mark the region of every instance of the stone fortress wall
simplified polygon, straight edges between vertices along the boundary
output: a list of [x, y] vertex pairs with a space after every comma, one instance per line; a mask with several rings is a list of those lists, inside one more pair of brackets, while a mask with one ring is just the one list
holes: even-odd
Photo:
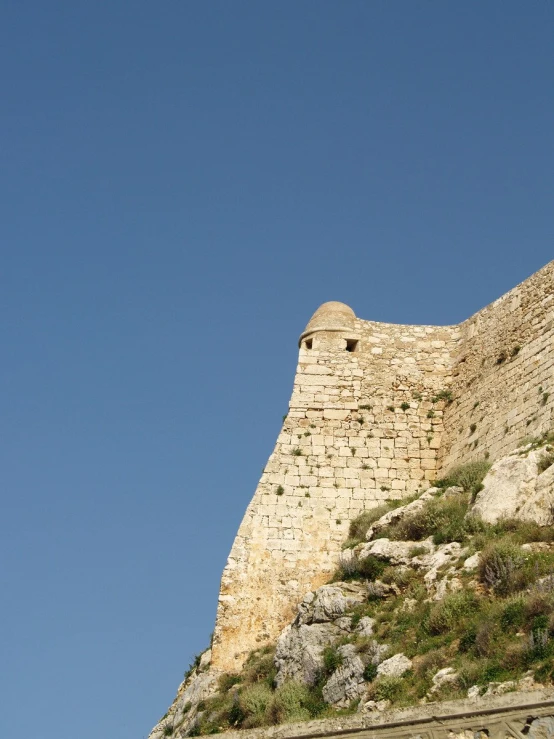
[[288, 414], [254, 496], [247, 509], [223, 573], [212, 650], [213, 668], [233, 672], [241, 668], [248, 652], [274, 640], [289, 621], [304, 594], [324, 583], [334, 570], [352, 518], [387, 499], [404, 497], [423, 489], [450, 466], [489, 454], [492, 459], [514, 448], [525, 433], [536, 433], [551, 427], [554, 387], [549, 395], [552, 362], [554, 358], [553, 333], [554, 303], [554, 261], [528, 280], [459, 326], [405, 326], [361, 320], [343, 303], [326, 303], [315, 312], [300, 340], [299, 360]]
[[488, 452], [492, 461], [512, 451], [525, 435], [535, 435], [554, 427], [554, 261], [460, 325], [461, 337], [454, 364], [451, 388], [455, 401], [445, 411], [445, 436], [440, 455], [440, 468], [444, 469], [481, 457]]

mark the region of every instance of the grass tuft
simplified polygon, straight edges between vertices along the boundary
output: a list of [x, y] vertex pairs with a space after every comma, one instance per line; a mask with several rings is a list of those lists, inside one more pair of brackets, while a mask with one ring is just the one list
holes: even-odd
[[488, 460], [484, 459], [455, 467], [449, 472], [447, 476], [435, 482], [435, 486], [443, 488], [457, 486], [462, 487], [465, 492], [470, 493], [474, 502], [477, 493], [482, 489], [482, 484], [485, 477], [491, 466], [491, 464]]
[[467, 494], [451, 498], [438, 498], [430, 500], [425, 507], [386, 527], [380, 532], [380, 536], [387, 537], [394, 540], [419, 541], [432, 535], [434, 544], [440, 544], [453, 541], [464, 542], [472, 535], [484, 529], [484, 523], [478, 518], [466, 515], [469, 505], [469, 500]]
[[537, 465], [539, 474], [543, 472], [549, 468], [554, 462], [554, 452], [544, 452], [540, 458]]
[[393, 506], [389, 504], [383, 504], [369, 510], [364, 511], [350, 522], [348, 537], [349, 547], [355, 546], [355, 544], [362, 542], [366, 540], [366, 534], [371, 525], [385, 514], [391, 510]]

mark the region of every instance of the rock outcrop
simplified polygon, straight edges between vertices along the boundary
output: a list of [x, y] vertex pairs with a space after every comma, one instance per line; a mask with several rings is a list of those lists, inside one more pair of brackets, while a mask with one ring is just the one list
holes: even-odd
[[334, 671], [324, 686], [322, 692], [324, 698], [328, 703], [337, 707], [348, 707], [352, 701], [361, 698], [368, 689], [363, 677], [365, 666], [353, 644], [347, 644], [336, 649], [343, 663]]
[[532, 449], [528, 446], [495, 462], [483, 482], [483, 489], [479, 492], [471, 509], [471, 513], [478, 516], [488, 523], [496, 523], [503, 518], [513, 518], [535, 522], [543, 526], [554, 522], [554, 465], [544, 466], [550, 455], [550, 451], [543, 449]]
[[198, 707], [202, 701], [217, 693], [217, 683], [218, 673], [209, 670], [210, 650], [207, 650], [202, 656], [203, 660], [180, 685], [175, 699], [165, 715], [157, 724], [149, 735], [149, 739], [161, 739], [168, 736], [177, 736], [177, 732], [182, 736], [187, 736], [197, 721]]
[[341, 631], [338, 627], [331, 623], [287, 626], [278, 639], [275, 658], [275, 662], [278, 670], [275, 680], [277, 685], [281, 685], [285, 680], [289, 679], [311, 684], [315, 682], [323, 667], [323, 649], [339, 638]]
[[412, 661], [402, 653], [398, 653], [383, 661], [377, 668], [377, 677], [402, 677], [406, 672], [412, 668]]

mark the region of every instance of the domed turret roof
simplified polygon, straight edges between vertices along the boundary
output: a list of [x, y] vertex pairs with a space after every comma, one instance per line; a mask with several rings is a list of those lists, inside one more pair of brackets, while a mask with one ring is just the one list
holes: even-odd
[[347, 305], [341, 302], [335, 301], [331, 301], [323, 304], [319, 307], [313, 315], [301, 336], [301, 339], [307, 335], [315, 331], [352, 331], [355, 325], [355, 321], [356, 317], [354, 311]]

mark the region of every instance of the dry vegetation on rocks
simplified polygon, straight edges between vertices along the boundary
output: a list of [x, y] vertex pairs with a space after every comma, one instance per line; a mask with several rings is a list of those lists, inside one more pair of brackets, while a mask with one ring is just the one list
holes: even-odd
[[283, 632], [275, 647], [253, 652], [239, 675], [220, 674], [215, 694], [182, 711], [181, 724], [168, 723], [165, 736], [207, 735], [233, 728], [248, 728], [343, 714], [483, 694], [489, 695], [554, 682], [554, 527], [511, 518], [490, 524], [471, 514], [471, 506], [491, 465], [484, 461], [458, 468], [424, 495], [399, 507], [397, 502], [366, 512], [351, 523], [348, 543], [332, 583], [308, 595], [299, 606], [296, 621]]

